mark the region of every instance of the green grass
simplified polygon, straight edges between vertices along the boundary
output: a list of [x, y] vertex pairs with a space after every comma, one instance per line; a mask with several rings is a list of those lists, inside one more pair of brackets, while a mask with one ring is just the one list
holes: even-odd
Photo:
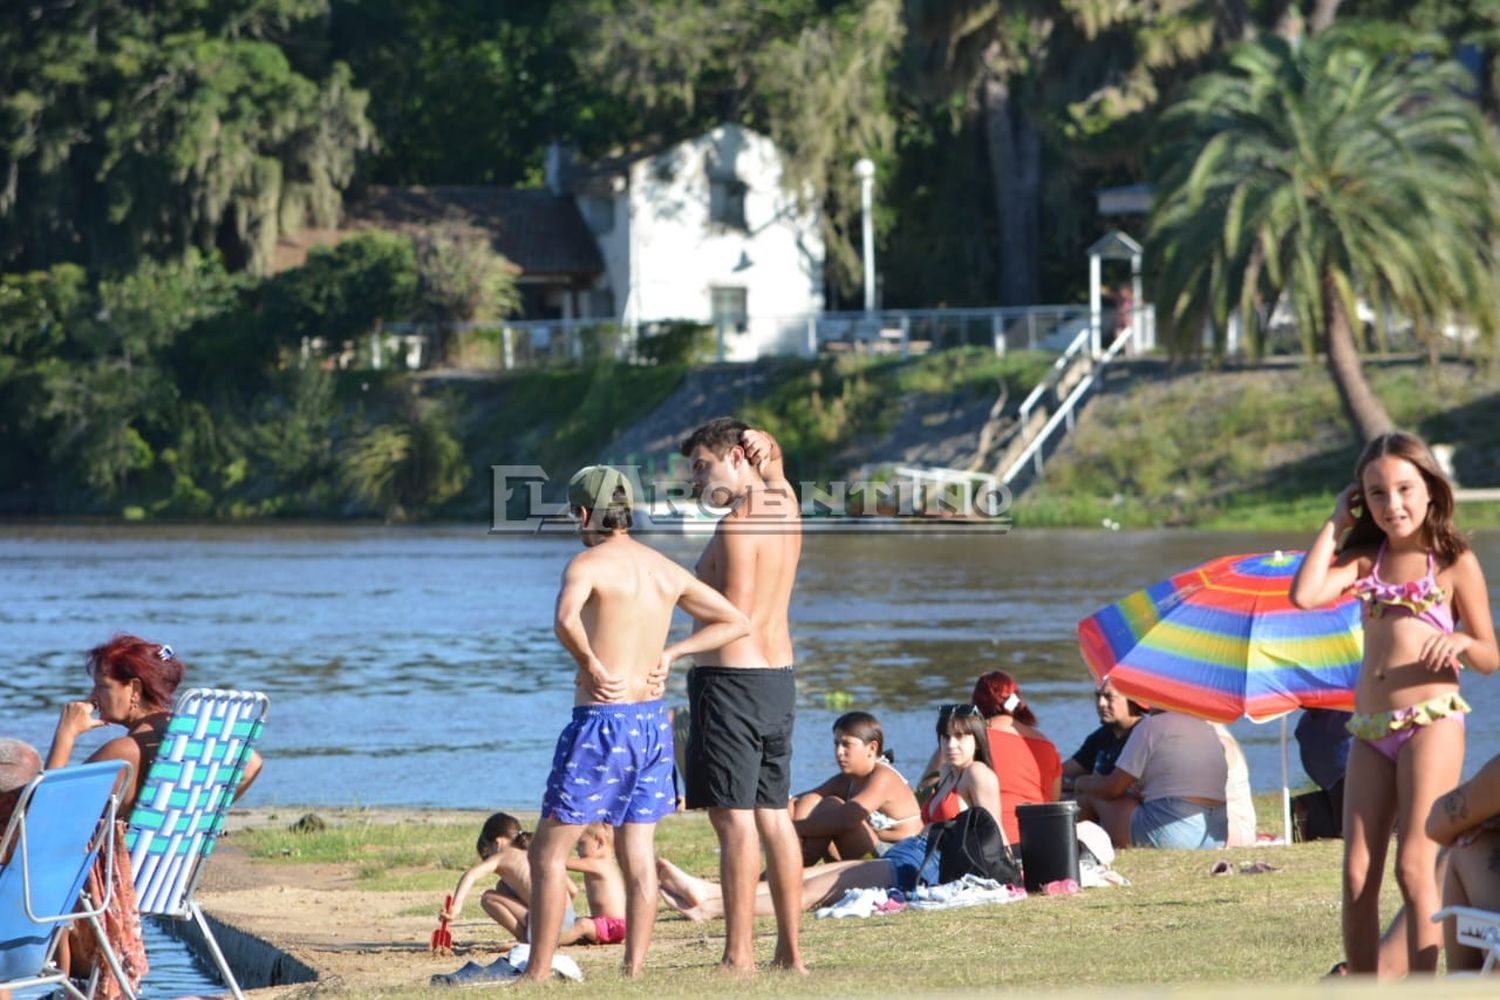
[[893, 402], [908, 394], [982, 394], [993, 399], [1003, 379], [1013, 399], [1019, 400], [1044, 376], [1053, 358], [1038, 352], [1014, 352], [1002, 357], [989, 348], [964, 347], [921, 355], [908, 359], [854, 355], [782, 362], [773, 371], [768, 392], [738, 414], [743, 419], [774, 434], [786, 454], [789, 474], [794, 481], [829, 482], [848, 471], [835, 461], [838, 453], [858, 437], [879, 435], [885, 431], [898, 410]]
[[[893, 991], [1115, 989], [1124, 987], [1207, 986], [1218, 992], [1238, 983], [1301, 983], [1310, 986], [1339, 954], [1339, 841], [1219, 852], [1122, 851], [1115, 867], [1133, 883], [1128, 887], [1090, 890], [1076, 897], [1036, 898], [1009, 905], [842, 921], [805, 918], [801, 941], [814, 975], [805, 981], [771, 974], [731, 984], [735, 996], [885, 995]], [[318, 861], [386, 865], [384, 876], [360, 888], [443, 892], [468, 862], [479, 813], [469, 822], [429, 822], [417, 817], [394, 825], [351, 819], [321, 834], [293, 835], [281, 830], [237, 831], [234, 841], [265, 860], [290, 864]], [[724, 992], [726, 982], [712, 969], [722, 946], [722, 922], [694, 925], [663, 912], [644, 981], [633, 983], [618, 978], [618, 949], [574, 951], [588, 976], [587, 995], [662, 997]], [[702, 813], [670, 817], [657, 828], [659, 851], [693, 873], [713, 877], [718, 856], [711, 829]], [[1235, 863], [1263, 860], [1282, 869], [1268, 874], [1210, 878], [1207, 869], [1220, 857]], [[1279, 827], [1279, 793], [1257, 797], [1262, 829]], [[419, 990], [349, 991], [331, 983], [317, 991], [334, 996], [415, 996]], [[765, 919], [757, 924], [757, 958], [768, 961], [774, 940], [773, 924]], [[1395, 887], [1388, 874], [1383, 895], [1388, 913], [1395, 905]], [[405, 882], [405, 870], [430, 872], [434, 881]], [[418, 917], [432, 910], [426, 905], [402, 911]]]
[[[1093, 402], [1069, 440], [1047, 464], [1044, 478], [1019, 498], [1015, 510], [1017, 525], [1096, 525], [1107, 516], [1127, 527], [1186, 526], [1217, 529], [1304, 530], [1328, 515], [1338, 490], [1350, 479], [1359, 450], [1342, 415], [1331, 381], [1320, 367], [1224, 373], [1197, 372], [1159, 381], [1143, 381]], [[1458, 479], [1467, 486], [1492, 486], [1500, 450], [1491, 430], [1500, 420], [1500, 389], [1489, 372], [1451, 363], [1436, 369], [1424, 366], [1370, 367], [1370, 381], [1398, 424], [1433, 442], [1454, 445]], [[1500, 524], [1500, 504], [1464, 504], [1457, 513], [1460, 529]]]

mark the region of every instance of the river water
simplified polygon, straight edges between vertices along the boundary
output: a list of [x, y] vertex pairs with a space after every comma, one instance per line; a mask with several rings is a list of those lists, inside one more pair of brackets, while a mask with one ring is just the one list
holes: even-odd
[[[487, 536], [482, 528], [9, 526], [0, 528], [0, 634], [9, 660], [0, 678], [0, 731], [46, 748], [62, 701], [87, 694], [82, 651], [122, 630], [171, 643], [189, 667], [189, 684], [264, 689], [272, 706], [261, 747], [268, 765], [250, 800], [259, 804], [537, 808], [556, 737], [572, 706], [574, 669], [552, 634], [552, 605], [563, 564], [578, 548], [572, 537]], [[830, 722], [848, 708], [867, 708], [881, 719], [900, 768], [913, 772], [933, 747], [934, 705], [966, 699], [975, 675], [1000, 666], [1016, 675], [1041, 724], [1066, 758], [1095, 725], [1089, 675], [1076, 650], [1076, 621], [1113, 599], [1214, 555], [1306, 545], [1311, 536], [1184, 532], [1026, 531], [1006, 535], [807, 537], [792, 614], [798, 658], [799, 710], [794, 752], [794, 788], [810, 787], [832, 772]], [[1477, 710], [1469, 719], [1466, 775], [1500, 750], [1500, 681], [1465, 675], [1462, 688]], [[1280, 787], [1278, 724], [1232, 726], [1245, 748], [1257, 791]], [[1500, 532], [1472, 540], [1490, 575], [1492, 603], [1500, 604]], [[691, 565], [703, 538], [652, 538], [675, 558]], [[673, 674], [668, 702], [684, 702], [683, 676]], [[105, 736], [101, 733], [81, 746], [78, 759]], [[1303, 778], [1293, 750], [1292, 782]]]

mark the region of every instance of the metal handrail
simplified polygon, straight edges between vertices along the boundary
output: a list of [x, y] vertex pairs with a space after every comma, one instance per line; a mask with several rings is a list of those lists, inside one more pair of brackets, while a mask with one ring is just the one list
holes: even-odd
[[1022, 452], [1002, 474], [1000, 478], [1002, 483], [1008, 486], [1026, 463], [1036, 455], [1059, 424], [1070, 417], [1075, 406], [1093, 384], [1106, 365], [1126, 344], [1134, 335], [1135, 328], [1132, 326], [1118, 336], [1106, 351], [1101, 355], [1093, 369], [1079, 383], [1059, 406], [1039, 432], [1035, 435]]
[[1022, 403], [1019, 410], [1018, 423], [1024, 427], [1032, 409], [1045, 393], [1060, 380], [1062, 373], [1070, 363], [1072, 359], [1091, 339], [1092, 327], [1084, 327], [1054, 363], [1047, 376], [1037, 384]]

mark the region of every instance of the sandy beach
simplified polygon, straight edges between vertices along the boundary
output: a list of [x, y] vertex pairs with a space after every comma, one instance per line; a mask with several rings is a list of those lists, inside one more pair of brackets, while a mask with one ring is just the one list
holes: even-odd
[[[813, 974], [804, 980], [766, 972], [752, 980], [725, 980], [714, 968], [722, 946], [722, 923], [694, 924], [663, 908], [643, 981], [621, 979], [619, 947], [568, 948], [587, 976], [584, 985], [557, 984], [584, 995], [696, 996], [727, 991], [734, 995], [888, 995], [893, 988], [917, 995], [988, 991], [1131, 995], [1210, 996], [1327, 996], [1332, 985], [1319, 978], [1338, 953], [1338, 842], [1216, 852], [1123, 852], [1115, 867], [1132, 881], [1129, 887], [1089, 890], [1076, 897], [1032, 898], [1010, 905], [856, 920], [804, 920], [803, 942]], [[430, 975], [502, 955], [512, 942], [472, 904], [452, 927], [455, 956], [430, 956], [427, 946], [439, 901], [459, 871], [428, 863], [386, 865], [377, 843], [335, 862], [265, 857], [265, 834], [280, 833], [310, 809], [236, 809], [198, 895], [210, 915], [230, 928], [281, 951], [309, 981], [253, 990], [257, 997], [431, 996]], [[315, 810], [332, 830], [397, 828], [415, 840], [462, 844], [483, 817], [474, 812], [378, 810]], [[712, 874], [712, 836], [702, 816], [682, 815], [663, 821], [659, 842], [691, 871]], [[1433, 982], [1338, 985], [1338, 995], [1431, 995]], [[1221, 857], [1237, 867], [1258, 859], [1276, 866], [1275, 873], [1209, 878], [1207, 869]], [[1483, 994], [1480, 981], [1444, 980], [1444, 995]], [[771, 921], [758, 923], [757, 956], [768, 960], [774, 939]]]

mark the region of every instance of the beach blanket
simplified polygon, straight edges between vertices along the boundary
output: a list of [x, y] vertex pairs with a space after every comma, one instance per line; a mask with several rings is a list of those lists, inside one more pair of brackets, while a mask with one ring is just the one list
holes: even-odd
[[1015, 902], [1027, 898], [1027, 892], [1019, 886], [1005, 885], [993, 880], [973, 875], [966, 875], [957, 880], [934, 886], [919, 887], [907, 897], [908, 907], [920, 910], [943, 910], [991, 904]]
[[992, 880], [973, 875], [966, 875], [960, 879], [936, 886], [922, 887], [908, 894], [898, 890], [887, 890], [875, 888], [849, 889], [838, 902], [814, 911], [815, 919], [865, 918], [897, 912], [907, 908], [926, 910], [942, 910], [998, 903], [1007, 903], [1026, 898], [1025, 890], [1017, 886], [1007, 886]]

